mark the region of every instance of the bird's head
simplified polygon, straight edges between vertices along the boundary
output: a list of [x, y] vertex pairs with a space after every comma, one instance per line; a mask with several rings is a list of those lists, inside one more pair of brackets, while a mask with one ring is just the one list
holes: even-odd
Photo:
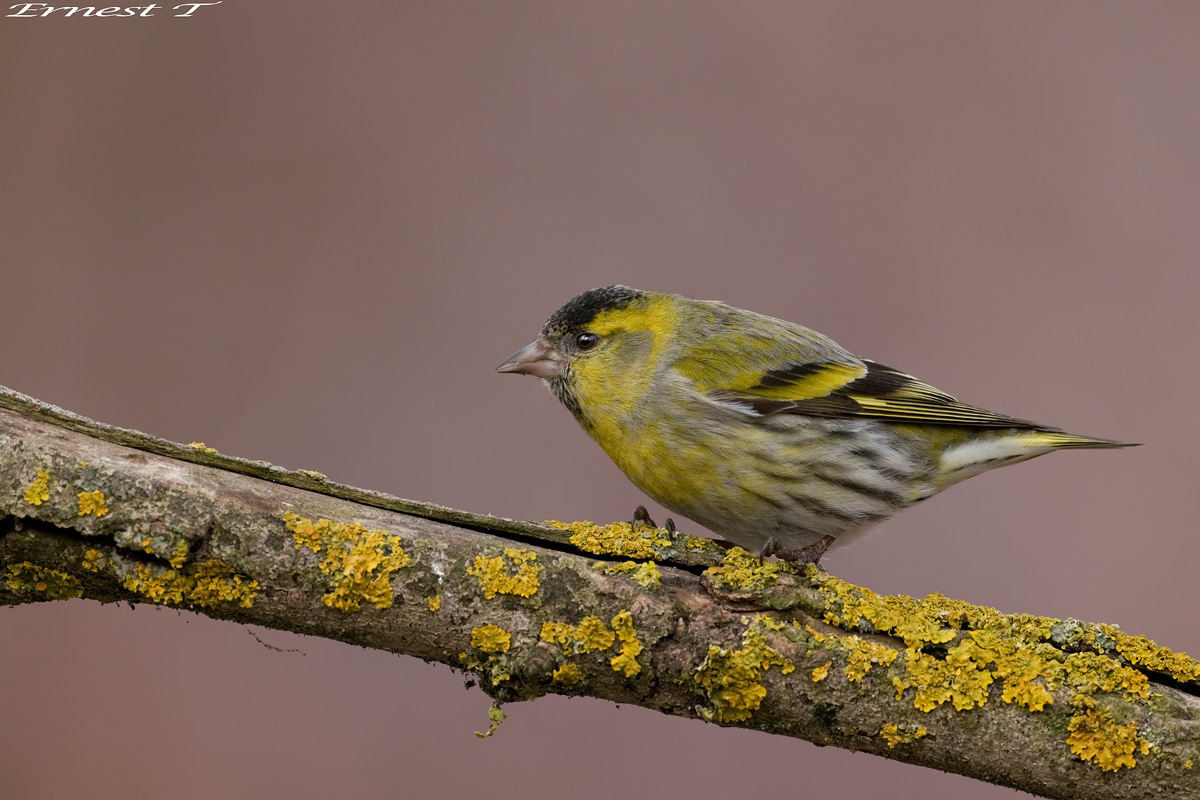
[[671, 329], [670, 296], [615, 285], [584, 292], [563, 305], [547, 321], [536, 339], [497, 367], [498, 372], [533, 375], [544, 379], [552, 390], [586, 426], [581, 406], [595, 407], [632, 400], [637, 393], [631, 383], [638, 379], [646, 379], [654, 361], [654, 348]]

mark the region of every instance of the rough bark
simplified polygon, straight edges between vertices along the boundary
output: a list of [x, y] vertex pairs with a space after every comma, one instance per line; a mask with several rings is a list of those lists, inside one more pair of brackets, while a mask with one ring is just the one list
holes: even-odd
[[628, 525], [560, 527], [481, 516], [334, 484], [315, 472], [293, 472], [92, 422], [0, 387], [0, 604], [74, 598], [166, 604], [221, 618], [313, 635], [419, 657], [469, 671], [499, 704], [548, 694], [585, 695], [890, 757], [1056, 798], [1200, 798], [1200, 664], [1112, 627], [998, 612], [933, 595], [926, 598], [882, 597], [811, 569], [801, 571], [660, 529]]

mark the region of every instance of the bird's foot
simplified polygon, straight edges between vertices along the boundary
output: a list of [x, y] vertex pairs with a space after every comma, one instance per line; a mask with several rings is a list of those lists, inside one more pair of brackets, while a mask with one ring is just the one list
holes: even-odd
[[764, 560], [768, 557], [773, 555], [782, 560], [789, 561], [798, 565], [813, 563], [822, 573], [827, 570], [818, 562], [829, 547], [835, 540], [834, 536], [826, 535], [814, 544], [798, 549], [790, 548], [773, 537], [769, 538], [764, 544], [759, 553], [760, 558]]
[[[650, 516], [645, 506], [639, 505], [635, 510], [630, 524], [631, 528], [635, 528], [640, 523], [657, 529], [659, 527]], [[666, 530], [672, 535], [676, 533], [676, 527], [672, 518], [667, 518], [666, 523]]]

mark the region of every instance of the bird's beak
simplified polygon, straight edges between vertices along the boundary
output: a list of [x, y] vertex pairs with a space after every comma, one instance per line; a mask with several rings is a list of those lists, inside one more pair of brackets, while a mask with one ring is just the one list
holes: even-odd
[[520, 350], [496, 368], [496, 372], [525, 374], [543, 378], [551, 378], [560, 374], [563, 366], [561, 355], [545, 336], [539, 336], [534, 342]]

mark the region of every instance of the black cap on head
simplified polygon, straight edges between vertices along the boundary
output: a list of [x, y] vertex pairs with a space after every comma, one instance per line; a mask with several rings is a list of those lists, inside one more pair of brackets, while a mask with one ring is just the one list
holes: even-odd
[[634, 300], [643, 296], [644, 293], [621, 284], [589, 290], [568, 301], [551, 316], [541, 331], [546, 334], [584, 328], [602, 311], [619, 309], [627, 306]]

